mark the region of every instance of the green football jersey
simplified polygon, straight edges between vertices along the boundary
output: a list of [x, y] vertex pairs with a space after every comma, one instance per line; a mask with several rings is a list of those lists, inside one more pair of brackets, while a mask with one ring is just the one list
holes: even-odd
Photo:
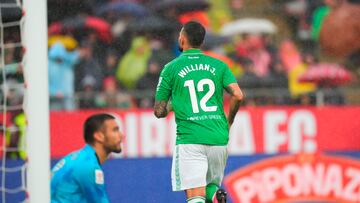
[[171, 97], [172, 106], [175, 116], [177, 127], [177, 131], [176, 144], [195, 144], [218, 145], [226, 145], [228, 142], [228, 122], [223, 107], [223, 89], [230, 84], [237, 82], [234, 76], [226, 64], [219, 60], [203, 54], [199, 49], [191, 49], [184, 52], [177, 58], [165, 65], [161, 73], [157, 87], [155, 99], [158, 101], [168, 101]]

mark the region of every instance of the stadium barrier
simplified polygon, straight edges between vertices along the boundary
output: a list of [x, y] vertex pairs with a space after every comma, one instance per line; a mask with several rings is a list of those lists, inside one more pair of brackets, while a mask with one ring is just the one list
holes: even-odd
[[[229, 203], [286, 202], [334, 202], [351, 203], [360, 202], [358, 191], [360, 184], [360, 122], [356, 119], [360, 112], [360, 107], [356, 106], [336, 107], [296, 107], [275, 106], [271, 107], [243, 108], [239, 111], [230, 133], [229, 158], [225, 172], [224, 187], [229, 193]], [[121, 129], [125, 134], [124, 149], [122, 155], [115, 155], [103, 165], [108, 193], [111, 202], [157, 203], [166, 202], [184, 202], [184, 192], [172, 192], [170, 179], [171, 161], [171, 153], [175, 135], [174, 114], [169, 115], [166, 119], [156, 119], [151, 110], [133, 110], [129, 111], [109, 110], [89, 110], [69, 112], [51, 112], [50, 117], [52, 165], [60, 158], [66, 154], [83, 146], [82, 125], [88, 115], [102, 111], [114, 113], [119, 116]], [[7, 178], [12, 180], [7, 187], [14, 187], [21, 182], [15, 174], [9, 174]], [[16, 202], [23, 198], [24, 194], [14, 194], [7, 197], [8, 202]], [[17, 165], [21, 160], [13, 160], [8, 164]]]

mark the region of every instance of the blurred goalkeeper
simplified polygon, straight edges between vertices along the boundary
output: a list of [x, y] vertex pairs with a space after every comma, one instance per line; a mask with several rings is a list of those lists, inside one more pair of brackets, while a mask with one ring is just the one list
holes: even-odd
[[[234, 76], [227, 65], [221, 61], [203, 54], [199, 49], [204, 39], [205, 34], [205, 30], [203, 26], [196, 22], [192, 21], [185, 24], [181, 30], [178, 41], [180, 48], [183, 53], [165, 66], [160, 76], [156, 93], [154, 111], [155, 116], [159, 118], [166, 117], [169, 111], [173, 110], [175, 113], [177, 128], [176, 146], [173, 153], [172, 174], [172, 187], [173, 191], [185, 191], [187, 199], [187, 203], [194, 203], [217, 202], [222, 203], [226, 202], [226, 192], [219, 188], [221, 184], [228, 155], [227, 151], [227, 147], [229, 136], [229, 128], [233, 122], [243, 96]], [[228, 116], [225, 115], [223, 107], [223, 91], [224, 89], [231, 95]], [[171, 97], [171, 106], [169, 101]]]
[[109, 114], [96, 114], [88, 117], [84, 124], [84, 137], [86, 144], [83, 148], [68, 155], [57, 163], [52, 170], [51, 187], [51, 203], [58, 203], [72, 202], [81, 203], [108, 203], [109, 201], [105, 188], [104, 175], [101, 166], [108, 157], [111, 152], [120, 153], [121, 151], [121, 143], [124, 135], [120, 132], [118, 124], [115, 117]]

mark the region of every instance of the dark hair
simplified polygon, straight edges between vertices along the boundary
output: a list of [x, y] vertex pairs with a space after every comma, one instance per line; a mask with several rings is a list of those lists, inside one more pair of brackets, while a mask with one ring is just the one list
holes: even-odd
[[95, 114], [87, 118], [84, 124], [83, 129], [84, 134], [83, 134], [85, 142], [89, 144], [93, 144], [94, 140], [94, 133], [97, 132], [102, 129], [103, 125], [106, 120], [115, 119], [115, 117], [109, 114], [101, 113], [99, 114]]
[[184, 31], [189, 43], [192, 47], [199, 48], [203, 42], [205, 35], [206, 32], [204, 27], [199, 23], [195, 21], [190, 21], [183, 26], [183, 31]]

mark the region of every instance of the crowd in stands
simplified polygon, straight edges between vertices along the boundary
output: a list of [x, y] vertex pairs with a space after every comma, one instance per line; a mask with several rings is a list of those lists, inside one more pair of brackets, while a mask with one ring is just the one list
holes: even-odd
[[[322, 1], [273, 1], [272, 14], [266, 16], [279, 16], [288, 23], [278, 27], [275, 33], [250, 32], [227, 36], [221, 35], [221, 29], [224, 24], [243, 17], [249, 1], [237, 0], [218, 1], [214, 0], [198, 2], [205, 4], [197, 11], [186, 10], [185, 8], [168, 4], [172, 1], [112, 0], [96, 0], [80, 1], [52, 0], [48, 2], [49, 46], [48, 58], [49, 62], [49, 84], [50, 104], [51, 110], [65, 110], [103, 108], [149, 108], [153, 106], [153, 97], [160, 72], [166, 63], [178, 56], [177, 35], [182, 23], [195, 19], [206, 26], [208, 34], [203, 47], [204, 53], [224, 60], [229, 66], [247, 96], [245, 105], [311, 105], [316, 103], [315, 94], [320, 87], [316, 83], [298, 81], [299, 76], [305, 72], [309, 66], [319, 62], [319, 56], [316, 33], [312, 26], [315, 11], [327, 5]], [[21, 55], [21, 51], [8, 49], [5, 53], [5, 64], [9, 64]], [[11, 68], [6, 69], [10, 71], [7, 76], [21, 83], [21, 65]], [[341, 92], [337, 92], [335, 96], [324, 99], [331, 104], [344, 104], [345, 100]], [[6, 43], [19, 40], [10, 35], [5, 37]], [[289, 30], [289, 34], [279, 34], [279, 30]], [[298, 3], [299, 9], [289, 3]], [[276, 26], [282, 22], [273, 22]]]
[[[227, 64], [236, 77], [240, 86], [246, 94], [245, 105], [253, 106], [266, 105], [319, 105], [317, 93], [322, 92], [322, 104], [338, 105], [347, 104], [344, 95], [339, 87], [309, 82], [300, 82], [299, 78], [313, 65], [321, 63], [318, 38], [323, 17], [329, 12], [329, 5], [337, 0], [274, 0], [270, 1], [218, 0], [82, 0], [48, 0], [48, 68], [50, 107], [52, 111], [61, 110], [112, 108], [120, 109], [151, 108], [154, 103], [154, 95], [160, 73], [165, 64], [181, 54], [178, 49], [177, 39], [180, 26], [190, 20], [200, 21], [207, 29], [204, 44], [201, 48], [205, 54], [221, 59]], [[3, 132], [6, 136], [7, 147], [20, 150], [9, 151], [6, 157], [26, 157], [23, 148], [26, 123], [22, 107], [24, 92], [24, 82], [22, 56], [25, 50], [22, 44], [20, 24], [4, 28], [2, 34], [3, 46], [0, 52], [1, 63], [0, 80], [2, 90], [0, 94], [1, 108], [9, 113], [6, 119], [7, 128]], [[272, 23], [277, 29], [270, 31], [247, 31], [226, 35], [222, 32], [225, 25], [243, 18], [258, 18]], [[6, 124], [0, 117], [0, 123]], [[173, 2], [184, 2], [177, 5]], [[256, 24], [249, 27], [257, 28]]]

